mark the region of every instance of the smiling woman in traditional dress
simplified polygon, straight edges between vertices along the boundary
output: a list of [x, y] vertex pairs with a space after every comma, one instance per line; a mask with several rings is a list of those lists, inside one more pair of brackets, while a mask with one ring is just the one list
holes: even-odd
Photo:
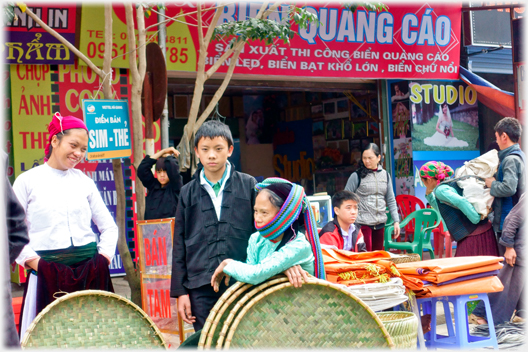
[[[115, 253], [118, 234], [118, 229], [99, 192], [92, 180], [74, 167], [85, 157], [88, 141], [88, 130], [83, 121], [73, 116], [62, 116], [57, 112], [48, 126], [49, 137], [45, 152], [45, 163], [22, 174], [16, 179], [13, 188], [18, 199], [25, 211], [30, 240], [15, 261], [30, 272], [26, 285], [21, 319], [20, 332], [22, 337], [36, 315], [57, 297], [56, 293], [73, 292], [86, 289], [93, 289], [113, 291], [108, 266]], [[100, 232], [99, 241], [91, 226], [92, 219]]]
[[[256, 285], [280, 273], [284, 273], [295, 287], [300, 287], [308, 278], [307, 273], [324, 279], [324, 270], [321, 251], [316, 226], [309, 203], [306, 198], [302, 187], [280, 178], [269, 178], [254, 186], [258, 191], [254, 207], [255, 226], [258, 231], [251, 235], [247, 250], [247, 259], [245, 263], [229, 259], [223, 260], [212, 276], [211, 283], [216, 292], [224, 276], [227, 284], [230, 276], [239, 281]], [[305, 234], [299, 230], [304, 223]], [[302, 212], [305, 217], [300, 217]]]

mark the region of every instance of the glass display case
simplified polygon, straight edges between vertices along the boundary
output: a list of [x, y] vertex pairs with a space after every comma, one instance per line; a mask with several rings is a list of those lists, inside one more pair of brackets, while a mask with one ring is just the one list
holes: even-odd
[[307, 197], [313, 209], [316, 221], [317, 227], [319, 229], [321, 228], [329, 222], [333, 220], [333, 211], [331, 203], [331, 197], [328, 195], [323, 195], [319, 196], [309, 196]]

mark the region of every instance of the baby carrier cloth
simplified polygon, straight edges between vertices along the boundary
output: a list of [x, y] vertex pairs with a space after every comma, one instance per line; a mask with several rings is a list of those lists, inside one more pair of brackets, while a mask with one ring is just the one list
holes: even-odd
[[455, 171], [455, 178], [460, 178], [464, 176], [479, 176], [477, 177], [469, 177], [457, 181], [457, 185], [463, 189], [463, 196], [473, 205], [475, 209], [481, 216], [481, 220], [486, 218], [492, 210], [492, 205], [494, 198], [490, 193], [492, 189], [486, 188], [484, 180], [486, 178], [493, 177], [497, 171], [499, 164], [498, 151], [494, 149], [472, 160], [465, 162], [464, 165], [459, 168]]

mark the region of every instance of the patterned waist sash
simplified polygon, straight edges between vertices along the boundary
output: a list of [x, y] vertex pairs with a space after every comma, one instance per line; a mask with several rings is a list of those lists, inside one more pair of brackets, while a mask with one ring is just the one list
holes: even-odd
[[71, 246], [65, 249], [49, 250], [36, 251], [41, 258], [47, 262], [52, 262], [66, 265], [70, 266], [83, 261], [89, 259], [93, 258], [97, 253], [97, 246], [96, 242], [92, 242], [88, 244], [81, 246]]

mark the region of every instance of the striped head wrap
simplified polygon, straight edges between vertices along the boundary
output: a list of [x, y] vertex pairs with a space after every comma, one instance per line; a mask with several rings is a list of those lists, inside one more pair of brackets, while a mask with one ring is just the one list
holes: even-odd
[[304, 191], [303, 187], [281, 178], [271, 177], [256, 185], [255, 189], [259, 191], [273, 184], [281, 183], [290, 184], [292, 188], [286, 200], [277, 214], [271, 221], [260, 228], [255, 224], [256, 229], [259, 231], [260, 235], [269, 240], [276, 242], [276, 240], [298, 218], [301, 212], [304, 213], [304, 219], [306, 231], [306, 235], [311, 245], [315, 259], [315, 274], [317, 278], [325, 279], [325, 273], [322, 253], [319, 241], [315, 219], [312, 209]]
[[441, 162], [431, 161], [424, 164], [420, 169], [420, 177], [427, 178], [433, 178], [437, 179], [438, 184], [443, 181], [447, 178], [451, 177], [454, 173], [453, 169], [449, 166]]

